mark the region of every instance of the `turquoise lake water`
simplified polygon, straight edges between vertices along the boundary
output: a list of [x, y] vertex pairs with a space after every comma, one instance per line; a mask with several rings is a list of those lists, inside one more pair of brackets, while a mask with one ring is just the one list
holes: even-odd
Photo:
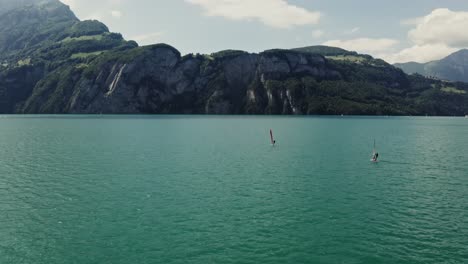
[[[142, 116], [124, 117], [2, 116], [0, 120], [0, 263], [37, 263], [41, 264], [70, 263], [380, 263], [468, 263], [468, 120], [463, 118], [385, 118], [355, 117], [351, 118], [291, 117], [148, 117]], [[382, 161], [376, 165], [370, 162], [374, 138]], [[272, 148], [269, 141], [269, 128], [274, 130], [278, 145]]]

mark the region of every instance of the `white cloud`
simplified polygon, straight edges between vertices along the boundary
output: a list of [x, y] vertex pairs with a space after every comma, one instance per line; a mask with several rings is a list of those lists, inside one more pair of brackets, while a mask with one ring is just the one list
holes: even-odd
[[421, 23], [419, 23], [415, 29], [411, 30], [408, 34], [411, 41], [418, 45], [426, 45], [430, 44], [443, 43], [450, 46], [460, 47], [463, 46], [468, 46], [468, 34], [464, 33], [468, 28], [468, 12], [455, 12], [448, 9], [434, 9], [429, 15], [425, 16]]
[[365, 38], [349, 40], [335, 40], [324, 43], [324, 45], [335, 46], [364, 53], [368, 53], [376, 57], [382, 58], [391, 63], [413, 61], [422, 63], [441, 59], [462, 48], [468, 47], [468, 34], [463, 34], [468, 28], [468, 12], [457, 12], [444, 8], [434, 10], [426, 16], [403, 20], [399, 24], [413, 27], [408, 33], [409, 47], [397, 50], [398, 41], [391, 39], [375, 39]]
[[257, 20], [266, 25], [277, 28], [290, 28], [295, 26], [299, 26], [315, 24], [319, 22], [321, 15], [319, 12], [312, 11], [290, 4], [284, 0], [185, 0], [186, 2], [203, 7], [206, 16], [216, 16], [238, 21], [245, 20]]
[[112, 17], [117, 18], [121, 18], [123, 14], [122, 13], [121, 11], [117, 10], [112, 10], [111, 13]]
[[314, 30], [312, 33], [312, 37], [318, 39], [316, 38], [320, 38], [325, 34], [324, 31], [320, 30]]
[[452, 53], [457, 51], [459, 49], [457, 48], [450, 47], [443, 44], [431, 44], [427, 45], [415, 45], [411, 47], [402, 50], [396, 53], [392, 54], [381, 54], [380, 56], [385, 60], [390, 63], [394, 63], [398, 62], [402, 63], [407, 62], [418, 62], [423, 63], [435, 60], [441, 59]]
[[457, 12], [444, 8], [434, 10], [426, 16], [422, 17], [404, 20], [400, 23], [403, 25], [412, 25], [415, 27], [408, 32], [408, 38], [413, 45], [393, 54], [384, 55], [384, 58], [390, 62], [407, 62], [411, 61], [420, 62], [426, 62], [434, 60], [439, 60], [460, 49], [468, 47], [468, 34], [464, 34], [468, 26], [468, 12]]
[[392, 49], [400, 42], [394, 39], [382, 38], [357, 38], [359, 39], [343, 40], [331, 40], [323, 43], [323, 45], [343, 48], [344, 49], [359, 52], [357, 53], [371, 54], [387, 52], [390, 49]]
[[135, 41], [141, 45], [145, 45], [154, 44], [160, 42], [161, 36], [165, 35], [164, 34], [164, 32], [152, 32], [154, 33], [150, 33], [134, 36], [129, 39], [131, 39]]

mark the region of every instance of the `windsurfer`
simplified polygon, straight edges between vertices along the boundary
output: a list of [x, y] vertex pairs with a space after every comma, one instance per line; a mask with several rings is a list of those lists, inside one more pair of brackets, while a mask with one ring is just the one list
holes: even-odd
[[373, 161], [378, 161], [379, 154], [377, 153], [375, 153], [373, 157]]

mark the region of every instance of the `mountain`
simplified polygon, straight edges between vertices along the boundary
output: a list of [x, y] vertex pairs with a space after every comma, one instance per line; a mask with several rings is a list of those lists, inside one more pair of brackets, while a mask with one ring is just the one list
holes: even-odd
[[399, 69], [383, 61], [370, 56], [326, 46], [314, 46], [288, 50], [270, 50], [258, 53], [230, 50], [209, 54], [191, 54], [183, 55], [173, 47], [163, 44], [140, 47], [136, 42], [124, 40], [120, 34], [110, 32], [106, 26], [98, 21], [79, 21], [67, 6], [55, 0], [30, 1], [25, 5], [10, 6], [0, 17], [0, 113], [57, 114], [61, 113], [88, 114], [104, 113], [111, 114], [303, 114], [426, 115], [463, 115], [468, 112], [468, 85], [428, 79], [418, 75], [409, 76]]
[[348, 56], [357, 55], [359, 54], [356, 52], [348, 51], [340, 48], [327, 46], [319, 45], [315, 46], [311, 46], [299, 48], [292, 49], [292, 50], [300, 52], [304, 52], [326, 56], [337, 56], [344, 55], [342, 56], [350, 55]]
[[434, 77], [440, 79], [453, 81], [468, 82], [468, 49], [464, 49], [450, 55], [447, 57], [438, 61], [434, 61], [427, 63], [421, 63], [411, 62], [407, 63], [395, 64], [395, 66], [400, 68], [409, 74], [417, 73], [426, 76]]
[[9, 0], [0, 0], [2, 3], [0, 10], [2, 10], [0, 17], [0, 54], [9, 54], [38, 44], [46, 40], [52, 41], [57, 39], [62, 32], [78, 21], [78, 20], [70, 9], [59, 1], [53, 0], [40, 1], [24, 0], [18, 2]]
[[0, 0], [0, 15], [5, 13], [14, 9], [21, 8], [33, 5], [39, 5], [43, 2], [49, 2], [53, 0]]

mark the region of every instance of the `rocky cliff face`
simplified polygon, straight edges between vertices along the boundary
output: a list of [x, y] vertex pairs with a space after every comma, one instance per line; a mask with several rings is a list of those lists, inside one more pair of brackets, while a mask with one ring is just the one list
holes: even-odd
[[[33, 95], [19, 110], [24, 113], [47, 113], [56, 112], [79, 113], [174, 113], [201, 114], [264, 113], [268, 107], [272, 113], [284, 114], [303, 113], [295, 103], [292, 91], [286, 87], [271, 87], [272, 81], [282, 80], [286, 78], [307, 76], [325, 80], [340, 79], [340, 73], [329, 68], [325, 59], [319, 55], [307, 54], [290, 51], [269, 51], [259, 54], [240, 53], [220, 57], [196, 56], [181, 57], [180, 53], [172, 47], [164, 45], [140, 48], [136, 55], [134, 49], [123, 55], [134, 54], [129, 61], [120, 57], [96, 62], [88, 66], [94, 70], [73, 68], [53, 85], [42, 83], [33, 91]], [[62, 89], [60, 82], [68, 82], [70, 92], [59, 92], [63, 108], [57, 108], [57, 98], [49, 95], [57, 93], [57, 89]]]

